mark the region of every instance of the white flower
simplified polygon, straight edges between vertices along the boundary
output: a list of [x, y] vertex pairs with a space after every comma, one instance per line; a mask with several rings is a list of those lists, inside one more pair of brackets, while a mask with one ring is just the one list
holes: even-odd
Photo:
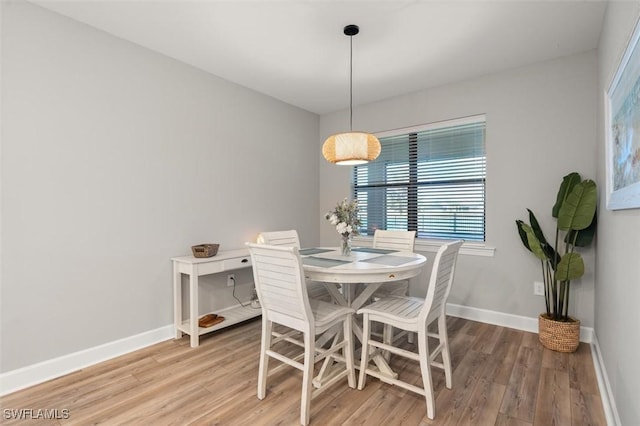
[[361, 222], [358, 217], [358, 203], [356, 199], [350, 202], [346, 198], [338, 203], [337, 202], [335, 209], [326, 213], [324, 217], [328, 221], [335, 227], [338, 233], [344, 236], [354, 235], [358, 235]]

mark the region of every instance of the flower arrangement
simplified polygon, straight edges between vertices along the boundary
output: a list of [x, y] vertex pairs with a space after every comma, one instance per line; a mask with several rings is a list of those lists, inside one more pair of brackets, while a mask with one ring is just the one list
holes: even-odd
[[349, 202], [346, 197], [345, 199], [338, 203], [333, 211], [327, 212], [325, 215], [325, 219], [335, 226], [336, 230], [342, 237], [342, 251], [343, 255], [349, 255], [351, 246], [351, 235], [359, 235], [358, 228], [361, 223], [358, 217], [358, 203], [357, 200]]
[[348, 237], [350, 235], [358, 235], [358, 227], [361, 223], [357, 216], [358, 214], [358, 203], [357, 200], [349, 202], [346, 198], [337, 204], [334, 210], [326, 213], [325, 217], [330, 223], [336, 227], [336, 231], [344, 237]]

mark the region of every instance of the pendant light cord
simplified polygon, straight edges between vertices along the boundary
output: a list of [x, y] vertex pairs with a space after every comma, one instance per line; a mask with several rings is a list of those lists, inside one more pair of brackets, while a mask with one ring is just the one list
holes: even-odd
[[350, 131], [354, 130], [352, 125], [353, 119], [353, 108], [352, 104], [353, 94], [353, 90], [352, 86], [353, 86], [352, 80], [353, 68], [353, 47], [352, 49], [353, 41], [353, 36], [350, 36]]

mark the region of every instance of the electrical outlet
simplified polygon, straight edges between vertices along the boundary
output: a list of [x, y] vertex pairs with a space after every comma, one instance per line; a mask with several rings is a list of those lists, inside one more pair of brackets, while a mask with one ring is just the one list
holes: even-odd
[[542, 282], [535, 281], [534, 284], [534, 295], [544, 296], [544, 283]]
[[231, 274], [227, 275], [227, 287], [233, 287], [235, 283], [235, 274]]

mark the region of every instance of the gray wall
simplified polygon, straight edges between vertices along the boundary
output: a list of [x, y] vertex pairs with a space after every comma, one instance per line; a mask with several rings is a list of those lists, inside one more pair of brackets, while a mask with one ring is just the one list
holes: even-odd
[[[1, 368], [4, 372], [172, 324], [171, 257], [190, 253], [190, 245], [217, 241], [223, 249], [240, 248], [264, 229], [298, 228], [303, 243], [314, 244], [318, 239], [318, 169], [317, 154], [318, 116], [233, 84], [156, 53], [28, 3], [2, 1], [2, 184]], [[235, 303], [223, 283], [209, 277], [211, 288], [219, 286], [224, 294], [217, 300], [205, 294], [202, 299], [215, 306]]]
[[[487, 118], [486, 144], [487, 160], [486, 236], [487, 244], [496, 248], [495, 257], [460, 256], [456, 282], [449, 301], [456, 304], [534, 318], [545, 309], [543, 297], [533, 295], [533, 282], [542, 280], [539, 262], [523, 247], [516, 230], [514, 219], [527, 219], [526, 207], [534, 210], [549, 238], [553, 238], [556, 223], [550, 214], [562, 177], [569, 172], [576, 171], [589, 178], [595, 179], [597, 58], [595, 51], [520, 68], [359, 107], [354, 110], [354, 128], [375, 132], [484, 113]], [[593, 327], [594, 297], [594, 247], [586, 251], [586, 275], [574, 283], [571, 298], [571, 313], [579, 318], [585, 327]], [[332, 165], [320, 158], [320, 213], [329, 210], [338, 200], [349, 194], [351, 169]], [[321, 116], [320, 134], [322, 141], [328, 135], [348, 128], [348, 111]], [[324, 219], [319, 219], [321, 243], [328, 244], [337, 242], [337, 234]], [[412, 282], [412, 292], [419, 294], [425, 289], [415, 288], [419, 283]]]
[[[596, 279], [595, 329], [607, 373], [622, 425], [640, 425], [640, 329], [640, 209], [611, 211], [607, 210], [605, 193], [600, 193]], [[601, 188], [605, 188], [606, 178], [604, 111], [604, 97], [619, 64], [640, 12], [640, 2], [609, 2], [598, 52], [599, 58], [598, 138], [597, 153], [598, 183]]]

